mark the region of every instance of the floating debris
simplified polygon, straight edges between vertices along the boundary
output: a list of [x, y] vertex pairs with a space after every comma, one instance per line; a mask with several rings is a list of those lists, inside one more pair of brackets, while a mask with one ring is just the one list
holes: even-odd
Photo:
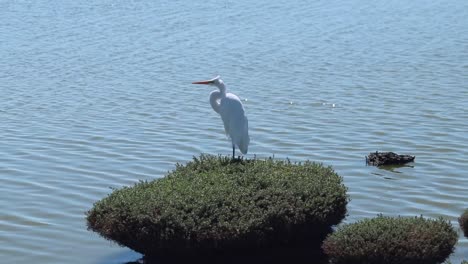
[[415, 158], [415, 156], [407, 155], [400, 155], [393, 152], [380, 152], [376, 151], [375, 153], [371, 153], [367, 156], [366, 157], [366, 164], [376, 166], [389, 165], [404, 164], [409, 162], [413, 162]]

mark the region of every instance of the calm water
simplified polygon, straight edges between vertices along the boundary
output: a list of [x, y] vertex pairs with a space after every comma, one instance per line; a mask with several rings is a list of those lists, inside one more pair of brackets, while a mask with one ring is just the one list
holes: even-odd
[[[359, 1], [238, 1], [226, 0], [194, 1], [56, 1], [0, 0], [0, 209], [0, 257], [3, 263], [81, 263], [114, 264], [137, 260], [140, 255], [103, 239], [86, 230], [85, 212], [114, 188], [161, 177], [178, 162], [184, 162], [201, 153], [230, 155], [230, 146], [224, 135], [221, 121], [208, 104], [210, 88], [191, 85], [193, 81], [221, 74], [229, 89], [243, 98], [250, 125], [251, 145], [247, 156], [289, 158], [296, 161], [309, 159], [331, 165], [343, 176], [351, 197], [347, 223], [379, 214], [413, 216], [446, 217], [458, 228], [456, 219], [468, 205], [468, 0], [432, 1]], [[377, 150], [416, 155], [416, 162], [410, 166], [388, 170], [365, 166], [364, 155]], [[450, 258], [455, 264], [468, 257], [468, 240], [460, 235], [457, 251]]]

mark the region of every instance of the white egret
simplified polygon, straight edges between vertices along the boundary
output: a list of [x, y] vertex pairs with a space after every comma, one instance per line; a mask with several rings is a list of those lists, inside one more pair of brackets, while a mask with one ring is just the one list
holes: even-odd
[[231, 139], [233, 152], [233, 160], [235, 156], [235, 147], [237, 146], [243, 154], [247, 154], [249, 144], [250, 140], [248, 132], [248, 122], [243, 105], [239, 97], [234, 94], [226, 92], [226, 87], [219, 75], [214, 78], [209, 80], [193, 82], [192, 84], [201, 84], [215, 86], [220, 90], [215, 90], [210, 93], [210, 103], [214, 111], [218, 113], [221, 117], [224, 125], [225, 132], [229, 137]]

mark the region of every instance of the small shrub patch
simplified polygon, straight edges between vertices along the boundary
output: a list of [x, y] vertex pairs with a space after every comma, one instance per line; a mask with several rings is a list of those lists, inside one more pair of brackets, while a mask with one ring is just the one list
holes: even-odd
[[468, 210], [467, 208], [464, 212], [458, 219], [460, 226], [460, 227], [464, 233], [464, 236], [467, 237], [468, 237]]
[[203, 155], [184, 165], [179, 165], [165, 177], [149, 182], [141, 182], [133, 186], [115, 190], [107, 197], [95, 203], [94, 207], [86, 213], [88, 228], [106, 238], [143, 254], [150, 255], [184, 253], [204, 254], [208, 251], [224, 251], [244, 249], [253, 250], [275, 247], [299, 245], [314, 239], [319, 239], [319, 246], [333, 225], [337, 224], [345, 217], [348, 198], [342, 178], [335, 173], [332, 168], [308, 161], [300, 164], [270, 159], [262, 160], [256, 159], [232, 160], [227, 157]]
[[362, 220], [352, 224], [348, 224], [338, 228], [336, 232], [328, 236], [323, 245], [324, 252], [329, 256], [331, 263], [347, 263], [351, 264], [356, 263], [377, 263], [420, 264], [442, 263], [453, 251], [458, 238], [457, 234], [450, 223], [442, 219], [432, 220], [421, 217], [409, 218], [398, 217], [394, 218], [390, 217], [379, 216], [375, 218]]

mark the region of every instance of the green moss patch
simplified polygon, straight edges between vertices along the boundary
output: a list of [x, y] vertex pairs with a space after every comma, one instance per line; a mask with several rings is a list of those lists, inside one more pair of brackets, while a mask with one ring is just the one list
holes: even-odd
[[301, 245], [306, 241], [317, 239], [321, 242], [332, 226], [337, 224], [345, 217], [348, 198], [342, 179], [331, 168], [307, 161], [298, 165], [289, 161], [249, 159], [233, 161], [226, 157], [203, 155], [184, 165], [179, 164], [166, 177], [149, 182], [141, 182], [133, 186], [115, 190], [107, 197], [97, 202], [87, 214], [88, 228], [108, 239], [147, 255], [156, 255], [166, 253], [188, 252], [197, 253], [216, 250], [224, 251], [245, 249], [254, 251], [264, 248]]
[[328, 236], [323, 245], [324, 252], [329, 256], [331, 263], [379, 263], [420, 264], [442, 263], [453, 251], [458, 238], [457, 234], [450, 223], [442, 219], [433, 220], [420, 217], [410, 218], [396, 217], [396, 218], [380, 216], [375, 218], [362, 220], [356, 223], [345, 225], [341, 227], [334, 233]]

